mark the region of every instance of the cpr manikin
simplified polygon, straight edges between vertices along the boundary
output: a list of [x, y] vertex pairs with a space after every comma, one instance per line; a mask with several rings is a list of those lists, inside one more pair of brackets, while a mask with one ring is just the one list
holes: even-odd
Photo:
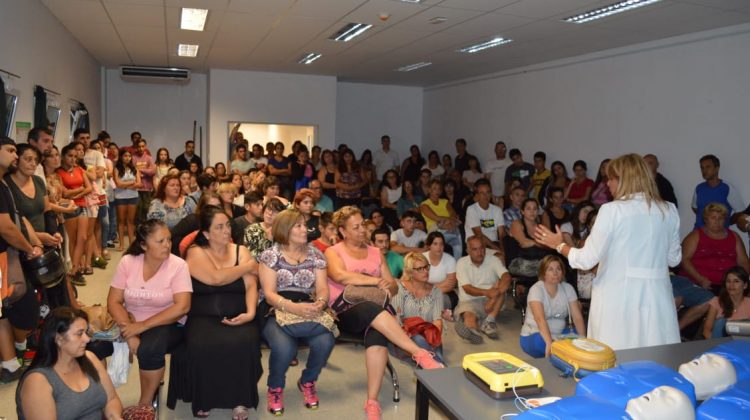
[[693, 384], [697, 400], [705, 400], [716, 394], [729, 388], [737, 382], [737, 376], [735, 368], [731, 362], [726, 358], [720, 355], [712, 353], [704, 353], [703, 355], [689, 362], [682, 364], [679, 368], [679, 373], [683, 375], [687, 380]]
[[626, 407], [626, 411], [633, 420], [665, 419], [672, 418], [684, 420], [693, 420], [695, 417], [693, 406], [689, 398], [682, 392], [674, 387], [666, 386], [660, 386], [649, 392], [636, 398], [629, 400]]

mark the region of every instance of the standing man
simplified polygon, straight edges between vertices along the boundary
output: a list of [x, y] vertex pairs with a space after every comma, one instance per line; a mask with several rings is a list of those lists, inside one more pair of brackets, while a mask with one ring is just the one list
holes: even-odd
[[175, 160], [175, 167], [181, 171], [189, 170], [190, 164], [194, 162], [199, 166], [199, 172], [202, 172], [203, 166], [200, 156], [195, 154], [195, 142], [192, 140], [187, 140], [185, 143], [185, 149], [184, 153], [178, 156]]
[[454, 160], [454, 169], [458, 170], [462, 175], [464, 171], [469, 169], [469, 163], [468, 165], [469, 158], [474, 157], [474, 156], [467, 152], [467, 143], [465, 139], [460, 138], [455, 141], [455, 146], [457, 154]]
[[531, 198], [535, 198], [540, 204], [544, 203], [546, 197], [542, 197], [543, 192], [542, 188], [544, 184], [551, 175], [551, 171], [546, 168], [546, 153], [539, 151], [534, 154], [534, 161], [533, 165], [535, 170], [531, 178], [531, 191], [529, 195]]
[[139, 195], [139, 199], [136, 211], [136, 226], [146, 220], [152, 197], [154, 187], [153, 182], [153, 178], [156, 172], [156, 168], [150, 154], [146, 153], [147, 149], [146, 140], [141, 138], [138, 142], [135, 153], [132, 154], [132, 159], [135, 166], [141, 175], [141, 187], [138, 191]]
[[506, 190], [510, 188], [511, 183], [515, 180], [520, 181], [520, 186], [527, 192], [527, 197], [532, 186], [531, 181], [531, 177], [535, 170], [534, 166], [524, 161], [523, 156], [519, 149], [515, 148], [509, 152], [512, 163], [506, 170], [504, 179], [506, 186]]
[[704, 207], [708, 204], [714, 202], [722, 204], [727, 207], [729, 217], [725, 223], [726, 227], [736, 223], [738, 219], [742, 216], [741, 212], [744, 207], [739, 191], [732, 185], [719, 178], [720, 162], [716, 156], [710, 154], [702, 157], [699, 162], [702, 176], [705, 182], [698, 184], [695, 189], [692, 197], [691, 206], [696, 216], [695, 228], [702, 227], [704, 223], [702, 215]]
[[500, 259], [492, 255], [486, 255], [486, 250], [479, 237], [474, 236], [467, 239], [468, 255], [459, 259], [456, 266], [456, 273], [458, 284], [459, 302], [455, 310], [457, 317], [455, 328], [458, 335], [475, 345], [484, 342], [480, 332], [493, 340], [498, 338], [496, 319], [501, 310], [506, 292], [511, 282], [511, 277]]
[[658, 158], [653, 154], [646, 154], [643, 158], [655, 179], [656, 184], [661, 198], [672, 203], [677, 207], [678, 205], [672, 184], [668, 179], [658, 172], [659, 164]]
[[252, 155], [249, 159], [253, 166], [251, 166], [261, 171], [265, 170], [268, 163], [268, 159], [263, 155], [263, 150], [262, 146], [258, 144], [254, 144], [252, 147]]
[[42, 179], [46, 186], [46, 178], [43, 166], [41, 162], [43, 157], [51, 151], [54, 144], [54, 138], [53, 133], [50, 129], [37, 127], [30, 130], [27, 137], [27, 143], [33, 146], [40, 153], [40, 161], [36, 169], [34, 174]]
[[467, 208], [465, 222], [465, 232], [467, 240], [473, 236], [478, 237], [481, 241], [483, 246], [493, 250], [502, 255], [504, 254], [502, 243], [502, 239], [505, 235], [505, 226], [503, 212], [500, 208], [491, 203], [491, 190], [489, 181], [480, 178], [475, 185], [475, 193], [474, 197], [475, 203]]
[[247, 152], [247, 146], [243, 143], [239, 143], [235, 148], [236, 155], [236, 159], [230, 162], [230, 171], [233, 173], [243, 174], [247, 174], [254, 165], [252, 161], [248, 159]]
[[[136, 153], [137, 149], [138, 142], [142, 139], [142, 136], [140, 132], [136, 131], [135, 131], [130, 134], [131, 141], [132, 146], [126, 146], [121, 149], [123, 149], [128, 151], [133, 155]], [[147, 154], [151, 157], [151, 153], [147, 148], [145, 152]]]
[[507, 158], [506, 154], [507, 150], [506, 145], [503, 141], [498, 141], [495, 146], [494, 150], [495, 154], [495, 158], [486, 162], [484, 166], [485, 173], [485, 177], [490, 180], [492, 193], [493, 193], [493, 202], [500, 207], [503, 208], [503, 198], [506, 194], [505, 183], [505, 173], [507, 168], [511, 165], [511, 161]]
[[391, 138], [387, 135], [383, 135], [381, 138], [382, 149], [376, 151], [373, 155], [373, 164], [375, 165], [376, 171], [377, 181], [381, 181], [386, 171], [393, 169], [399, 172], [400, 166], [400, 160], [397, 152], [390, 149]]

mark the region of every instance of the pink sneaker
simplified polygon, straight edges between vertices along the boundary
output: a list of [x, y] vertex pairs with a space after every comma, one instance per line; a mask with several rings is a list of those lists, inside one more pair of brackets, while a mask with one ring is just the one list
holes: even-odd
[[375, 400], [367, 400], [366, 404], [364, 405], [364, 409], [368, 420], [381, 420], [381, 415], [382, 411], [379, 402]]
[[316, 392], [315, 382], [302, 383], [299, 379], [297, 385], [299, 390], [303, 393], [303, 397], [305, 405], [308, 409], [316, 410], [319, 405], [319, 400], [317, 396], [317, 390]]
[[434, 359], [434, 354], [424, 349], [420, 349], [416, 354], [412, 356], [413, 360], [417, 363], [417, 365], [423, 369], [436, 369], [446, 367], [441, 363]]
[[283, 388], [270, 388], [269, 386], [267, 393], [267, 407], [269, 412], [275, 416], [279, 416], [283, 415], [284, 410], [283, 403]]

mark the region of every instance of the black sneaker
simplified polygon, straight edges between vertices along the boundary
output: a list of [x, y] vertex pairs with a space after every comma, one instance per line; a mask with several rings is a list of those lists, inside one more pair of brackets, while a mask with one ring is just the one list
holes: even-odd
[[114, 241], [108, 241], [106, 245], [107, 248], [115, 248], [115, 244]]
[[71, 284], [75, 285], [76, 286], [86, 286], [86, 281], [84, 278], [83, 273], [79, 271], [79, 272], [74, 275], [70, 277]]
[[3, 367], [0, 371], [0, 383], [5, 384], [13, 382], [19, 379], [23, 374], [25, 370], [22, 366], [15, 371], [11, 372]]
[[482, 344], [484, 341], [483, 337], [470, 329], [464, 324], [463, 320], [458, 319], [454, 324], [455, 330], [458, 335], [472, 344]]

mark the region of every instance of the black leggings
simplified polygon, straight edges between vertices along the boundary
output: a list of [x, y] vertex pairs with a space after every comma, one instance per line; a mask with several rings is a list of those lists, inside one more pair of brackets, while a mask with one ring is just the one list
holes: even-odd
[[364, 334], [364, 344], [366, 348], [373, 346], [387, 346], [389, 342], [385, 336], [370, 325], [375, 318], [385, 309], [372, 302], [362, 302], [345, 311], [338, 314], [338, 325], [342, 332], [353, 335], [360, 335]]
[[155, 327], [144, 332], [140, 335], [140, 343], [137, 352], [140, 370], [157, 370], [165, 367], [165, 355], [175, 348], [178, 344], [184, 340], [184, 327], [176, 323], [173, 324]]

